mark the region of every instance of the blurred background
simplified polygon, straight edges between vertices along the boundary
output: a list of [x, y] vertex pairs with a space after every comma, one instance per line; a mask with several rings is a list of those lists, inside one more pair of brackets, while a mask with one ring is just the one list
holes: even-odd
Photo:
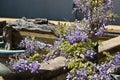
[[[73, 13], [72, 12], [72, 0], [0, 0], [0, 17], [16, 18], [26, 17], [27, 18], [38, 18], [38, 17], [42, 18], [46, 18], [50, 20], [59, 20], [70, 21], [74, 21], [75, 19], [75, 17]], [[113, 7], [113, 12], [117, 14], [119, 17], [120, 15], [120, 0], [113, 0], [114, 8]], [[116, 21], [111, 24], [120, 25], [120, 17], [116, 18]], [[79, 14], [77, 18], [80, 19], [82, 19], [83, 15], [81, 14]]]

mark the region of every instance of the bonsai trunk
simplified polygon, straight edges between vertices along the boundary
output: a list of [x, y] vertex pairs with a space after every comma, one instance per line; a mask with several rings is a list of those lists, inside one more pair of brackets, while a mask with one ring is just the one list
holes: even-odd
[[96, 34], [95, 36], [96, 30], [93, 30], [98, 26], [94, 25], [91, 25], [91, 29], [93, 32], [91, 35], [91, 39], [93, 43], [97, 43], [96, 44], [94, 47], [94, 51], [97, 53], [95, 57], [95, 62], [98, 63], [99, 63], [99, 59], [98, 46], [99, 46], [98, 41], [98, 36]]

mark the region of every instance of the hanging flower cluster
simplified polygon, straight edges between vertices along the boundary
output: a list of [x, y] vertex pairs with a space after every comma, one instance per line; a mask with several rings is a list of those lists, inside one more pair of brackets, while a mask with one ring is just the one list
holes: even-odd
[[106, 29], [105, 26], [106, 25], [110, 22], [114, 20], [113, 18], [116, 16], [111, 12], [111, 11], [113, 7], [113, 3], [112, 0], [73, 0], [74, 5], [74, 9], [75, 11], [79, 11], [83, 13], [84, 14], [84, 18], [88, 21], [90, 25], [88, 25], [92, 28], [91, 30], [95, 32], [95, 35], [101, 36], [105, 30]]
[[76, 42], [83, 41], [87, 40], [88, 39], [88, 35], [84, 32], [75, 31], [73, 30], [74, 31], [69, 31], [70, 34], [67, 36], [66, 37], [67, 40], [72, 44]]

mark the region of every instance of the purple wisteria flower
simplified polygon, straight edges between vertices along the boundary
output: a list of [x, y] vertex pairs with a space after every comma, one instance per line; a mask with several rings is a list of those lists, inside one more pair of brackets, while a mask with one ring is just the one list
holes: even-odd
[[116, 62], [120, 63], [120, 52], [117, 52], [115, 58], [116, 58]]
[[36, 41], [36, 48], [38, 45], [38, 49], [41, 50], [45, 48], [47, 44], [46, 44], [42, 42]]
[[100, 36], [102, 36], [104, 33], [106, 29], [106, 25], [104, 23], [98, 30], [95, 34], [95, 35]]
[[74, 80], [78, 80], [78, 77], [75, 76], [73, 79]]
[[67, 58], [68, 55], [65, 53], [60, 53], [60, 56]]
[[95, 35], [100, 36], [102, 36], [104, 34], [104, 30], [99, 29], [95, 34]]
[[82, 41], [84, 41], [88, 40], [88, 36], [86, 32], [80, 31], [70, 30], [69, 33], [68, 37], [67, 35], [66, 38], [70, 43], [71, 44]]
[[36, 49], [37, 50], [42, 50], [43, 49], [48, 45], [42, 42], [31, 40], [31, 38], [30, 37], [26, 37], [25, 39], [20, 42], [19, 47], [21, 48], [25, 48], [26, 49], [26, 53], [34, 53]]
[[71, 78], [74, 80], [87, 80], [87, 76], [86, 69], [85, 67], [80, 70], [75, 69], [74, 72], [75, 70], [75, 76], [72, 78], [71, 74], [69, 72], [68, 74], [66, 78], [66, 79], [71, 80]]
[[[81, 69], [83, 70], [79, 71], [81, 72], [79, 73], [81, 77], [80, 79], [82, 80], [86, 80], [87, 78], [86, 68], [85, 67]], [[81, 73], [82, 74], [80, 74], [80, 73]]]
[[87, 50], [85, 56], [85, 57], [87, 60], [91, 60], [95, 58], [96, 54], [97, 53], [92, 50]]
[[92, 80], [99, 80], [98, 77], [98, 75], [96, 73], [94, 76], [93, 74]]
[[21, 72], [27, 70], [28, 70], [28, 65], [27, 67], [28, 61], [24, 59], [18, 59], [20, 60], [12, 65], [12, 69], [17, 72]]
[[54, 47], [59, 46], [61, 43], [61, 41], [55, 41], [54, 43]]
[[95, 64], [94, 63], [95, 73], [93, 76], [93, 80], [105, 80], [103, 79], [108, 80], [112, 80], [113, 79], [112, 74], [115, 69], [115, 64], [113, 64], [110, 60], [110, 62], [102, 64], [97, 65]]
[[102, 29], [99, 29], [105, 25], [103, 24], [107, 24], [115, 19], [112, 19], [115, 17], [109, 15], [113, 15], [113, 13], [109, 11], [111, 11], [112, 10], [113, 4], [112, 0], [102, 0], [100, 3], [99, 0], [96, 4], [92, 4], [94, 3], [94, 1], [82, 0], [73, 0], [74, 8], [73, 7], [74, 11], [79, 11], [83, 13], [84, 15], [84, 17], [87, 21], [87, 23], [85, 21], [85, 24], [90, 23], [89, 24], [89, 25], [93, 24], [91, 25], [93, 26], [89, 26], [94, 30], [93, 28], [96, 28], [97, 27], [98, 31], [97, 29], [97, 33], [95, 29], [95, 34], [95, 35], [102, 36], [104, 31], [106, 30]]
[[67, 77], [66, 75], [66, 80], [71, 80], [72, 77], [70, 73], [68, 73]]
[[40, 67], [40, 63], [37, 61], [35, 61], [31, 63], [28, 65], [28, 69], [32, 72], [30, 73], [38, 72]]
[[117, 52], [115, 56], [115, 62], [116, 66], [120, 66], [120, 52]]
[[21, 72], [28, 71], [28, 69], [31, 73], [38, 72], [40, 67], [40, 63], [37, 61], [29, 62], [28, 60], [24, 59], [20, 58], [22, 59], [20, 59], [12, 65], [12, 69], [16, 72]]

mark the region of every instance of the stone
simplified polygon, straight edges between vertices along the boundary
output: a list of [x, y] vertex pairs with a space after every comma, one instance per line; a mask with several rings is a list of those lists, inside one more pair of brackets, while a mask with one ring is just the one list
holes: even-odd
[[57, 35], [57, 33], [55, 33], [55, 30], [57, 26], [51, 23], [50, 24], [46, 18], [45, 19], [43, 18], [36, 18], [36, 19], [32, 21], [31, 19], [31, 21], [26, 19], [20, 19], [12, 22], [9, 24], [13, 25], [13, 28], [17, 30], [19, 30], [19, 31], [24, 29], [25, 30], [33, 30], [33, 31], [37, 30], [41, 33], [51, 33], [55, 35]]
[[7, 50], [16, 49], [18, 48], [18, 44], [20, 43], [23, 38], [20, 33], [20, 31], [33, 31], [38, 33], [39, 30], [39, 33], [46, 34], [52, 34], [56, 36], [57, 36], [57, 35], [56, 31], [55, 33], [56, 25], [49, 23], [47, 19], [45, 18], [36, 18], [35, 20], [31, 20], [27, 19], [24, 17], [23, 18], [18, 20], [7, 23], [6, 24], [8, 25], [5, 25], [5, 22], [0, 22], [3, 23], [4, 23], [4, 27], [1, 32], [4, 32], [0, 34], [2, 35], [1, 38], [3, 37], [3, 39], [5, 42], [5, 49]]
[[99, 46], [98, 49], [99, 49], [98, 52], [100, 53], [104, 51], [107, 51], [113, 48], [120, 46], [120, 36], [113, 38], [102, 42]]
[[8, 67], [1, 63], [0, 64], [0, 76], [2, 76], [12, 73], [12, 72]]
[[31, 73], [28, 71], [29, 72], [14, 73], [10, 73], [4, 76], [3, 75], [4, 80], [64, 80], [66, 76], [66, 73], [70, 70], [68, 69], [64, 69], [65, 61], [66, 59], [63, 57], [58, 57], [52, 60], [49, 60], [49, 64], [47, 63], [41, 63], [41, 67], [40, 68], [39, 73]]
[[36, 18], [34, 21], [35, 24], [48, 24], [48, 20], [45, 18]]

